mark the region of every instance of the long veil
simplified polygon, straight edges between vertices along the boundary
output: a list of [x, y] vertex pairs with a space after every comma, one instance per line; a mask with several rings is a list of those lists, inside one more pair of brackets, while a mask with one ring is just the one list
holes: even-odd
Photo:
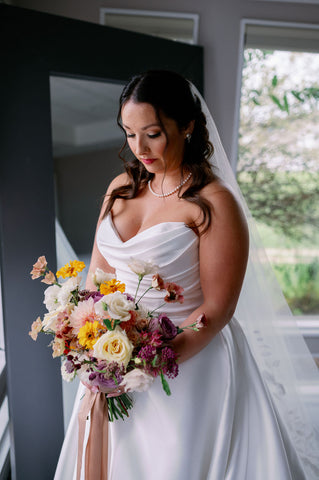
[[205, 102], [196, 88], [192, 85], [193, 93], [200, 99], [203, 112], [206, 118], [209, 137], [214, 147], [214, 153], [211, 160], [212, 167], [217, 176], [229, 185], [245, 212], [250, 232], [250, 251], [246, 275], [235, 314], [244, 331], [256, 361], [271, 394], [274, 405], [285, 424], [289, 435], [298, 453], [309, 480], [319, 479], [319, 411], [318, 407], [319, 397], [319, 372], [282, 293], [259, 237], [255, 222], [241, 193], [218, 134], [216, 126]]

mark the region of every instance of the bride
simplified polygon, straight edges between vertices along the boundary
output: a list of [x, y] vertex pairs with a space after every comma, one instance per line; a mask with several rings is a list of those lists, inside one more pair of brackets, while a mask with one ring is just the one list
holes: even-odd
[[[210, 136], [200, 100], [187, 80], [175, 73], [163, 71], [151, 71], [132, 78], [121, 94], [118, 121], [127, 138], [121, 151], [126, 171], [114, 179], [108, 189], [97, 227], [90, 268], [93, 273], [97, 267], [116, 274], [126, 285], [126, 292], [134, 292], [135, 278], [128, 272], [127, 265], [132, 257], [158, 264], [160, 276], [184, 287], [184, 304], [167, 304], [166, 312], [175, 323], [182, 326], [189, 325], [204, 313], [207, 326], [198, 332], [187, 330], [172, 341], [179, 356], [180, 373], [170, 384], [173, 395], [166, 397], [157, 378], [147, 391], [134, 394], [134, 408], [128, 419], [110, 424], [108, 446], [104, 454], [108, 457], [108, 480], [268, 480], [272, 479], [291, 480], [316, 479], [319, 471], [313, 463], [310, 450], [308, 458], [302, 458], [303, 451], [297, 452], [300, 442], [293, 434], [265, 381], [242, 328], [245, 319], [234, 317], [238, 300], [245, 303], [243, 286], [249, 251], [249, 234], [243, 206], [237, 191], [222, 170], [228, 166], [213, 162], [221, 148]], [[64, 480], [73, 476], [76, 453], [75, 449], [76, 415], [80, 401], [79, 393], [54, 480]], [[158, 299], [152, 291], [142, 299], [147, 307], [158, 306]], [[88, 275], [87, 288], [95, 288]], [[146, 276], [141, 287], [146, 287], [150, 280]], [[114, 396], [123, 393], [123, 387], [115, 391]], [[81, 478], [88, 480], [83, 468]], [[245, 304], [241, 311], [249, 310], [249, 305]], [[306, 433], [312, 442], [315, 437]]]

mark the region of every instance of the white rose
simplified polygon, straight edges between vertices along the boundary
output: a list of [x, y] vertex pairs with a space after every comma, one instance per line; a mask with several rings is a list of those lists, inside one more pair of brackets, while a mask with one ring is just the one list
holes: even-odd
[[105, 360], [109, 362], [115, 361], [120, 364], [123, 363], [125, 368], [127, 366], [132, 356], [133, 346], [126, 334], [120, 327], [116, 327], [113, 331], [108, 331], [99, 338], [95, 344], [93, 349], [94, 355], [97, 359], [101, 360]]
[[44, 291], [44, 299], [43, 303], [44, 303], [48, 311], [50, 312], [60, 307], [60, 303], [58, 299], [58, 294], [61, 288], [57, 285], [53, 285], [49, 287]]
[[142, 370], [138, 369], [134, 369], [126, 374], [123, 378], [122, 383], [121, 381], [121, 386], [125, 386], [125, 391], [128, 392], [134, 391], [141, 392], [146, 391], [150, 386], [154, 380], [153, 377]]
[[78, 276], [76, 277], [72, 277], [62, 284], [62, 287], [59, 287], [58, 298], [59, 303], [63, 306], [66, 306], [70, 301], [72, 297], [72, 291], [76, 290], [79, 286], [82, 278]]
[[159, 267], [151, 262], [149, 261], [145, 261], [137, 259], [131, 259], [131, 261], [128, 265], [129, 268], [135, 273], [140, 276], [144, 276], [150, 274], [155, 274], [157, 271]]
[[101, 298], [94, 306], [96, 313], [100, 315], [105, 316], [106, 312], [104, 306], [107, 305], [107, 311], [110, 317], [114, 319], [119, 319], [122, 321], [126, 321], [130, 320], [131, 316], [130, 311], [135, 309], [135, 303], [132, 301], [127, 299], [126, 295], [118, 291], [117, 292], [107, 295]]
[[113, 279], [116, 279], [116, 275], [114, 274], [108, 273], [99, 268], [97, 268], [94, 273], [91, 273], [91, 278], [94, 284], [98, 287], [100, 286], [100, 284], [110, 281]]

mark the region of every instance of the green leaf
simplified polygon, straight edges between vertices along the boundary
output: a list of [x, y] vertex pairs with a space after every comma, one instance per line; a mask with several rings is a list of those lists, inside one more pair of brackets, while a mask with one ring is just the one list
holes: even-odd
[[281, 103], [277, 96], [271, 94], [270, 97], [273, 101], [280, 109], [280, 110], [285, 111], [285, 108]]
[[169, 397], [171, 394], [171, 393], [168, 383], [165, 378], [163, 373], [161, 370], [160, 374], [162, 385], [165, 392]]
[[115, 325], [113, 322], [113, 325], [110, 319], [104, 319], [103, 322], [107, 328], [108, 330], [113, 331], [115, 329]]
[[156, 367], [157, 362], [158, 358], [158, 354], [156, 354], [152, 362], [152, 366], [155, 367]]
[[107, 328], [108, 330], [113, 331], [116, 327], [118, 325], [122, 322], [121, 321], [117, 319], [111, 319], [113, 320], [108, 319], [104, 319], [103, 322]]
[[304, 103], [305, 99], [302, 97], [301, 92], [298, 92], [294, 90], [291, 91], [291, 92], [294, 97], [299, 101], [302, 103]]
[[272, 85], [273, 87], [277, 86], [278, 82], [278, 78], [277, 75], [274, 75], [272, 79]]
[[287, 98], [287, 95], [285, 94], [283, 99], [284, 101], [284, 108], [287, 113], [289, 113], [289, 106]]

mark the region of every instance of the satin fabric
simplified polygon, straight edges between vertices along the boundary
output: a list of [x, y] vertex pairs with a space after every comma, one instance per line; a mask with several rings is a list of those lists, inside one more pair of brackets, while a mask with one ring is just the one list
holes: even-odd
[[[289, 480], [305, 480], [305, 475], [253, 357], [239, 323], [233, 318], [225, 328], [199, 353], [181, 365], [178, 377], [169, 381], [172, 394], [169, 398], [162, 389], [160, 380], [156, 379], [148, 392], [134, 393], [134, 406], [128, 419], [109, 424], [109, 480], [268, 480], [272, 479]], [[117, 278], [126, 284], [126, 291], [134, 295], [138, 277], [126, 266], [134, 258], [152, 261], [158, 265], [160, 275], [167, 281], [175, 282], [183, 287], [185, 299], [183, 304], [168, 304], [160, 311], [165, 311], [176, 324], [181, 323], [202, 301], [199, 273], [198, 236], [182, 222], [167, 222], [156, 225], [141, 232], [127, 241], [122, 241], [112, 221], [111, 216], [107, 216], [102, 222], [97, 235], [98, 248], [111, 266], [116, 268]], [[69, 431], [76, 433], [74, 417], [71, 421], [55, 479], [60, 480], [72, 478], [68, 455], [75, 451], [71, 445], [77, 441]], [[163, 293], [151, 290], [142, 300], [148, 308], [153, 309], [162, 304]], [[150, 285], [151, 276], [144, 277], [140, 290], [141, 294]]]

